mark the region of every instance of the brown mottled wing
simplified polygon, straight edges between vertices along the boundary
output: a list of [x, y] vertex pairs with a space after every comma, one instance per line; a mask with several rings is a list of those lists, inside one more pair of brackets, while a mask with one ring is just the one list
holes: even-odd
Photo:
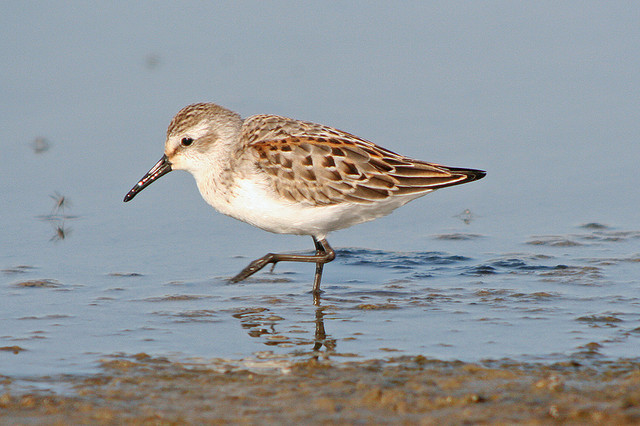
[[248, 148], [256, 153], [258, 167], [265, 171], [276, 191], [288, 200], [316, 205], [331, 205], [345, 202], [358, 203], [375, 203], [394, 196], [419, 195], [442, 187], [464, 183], [485, 176], [481, 171], [449, 168], [404, 157], [348, 133], [324, 126], [275, 116], [256, 116], [250, 118], [249, 127], [244, 129], [249, 142]]

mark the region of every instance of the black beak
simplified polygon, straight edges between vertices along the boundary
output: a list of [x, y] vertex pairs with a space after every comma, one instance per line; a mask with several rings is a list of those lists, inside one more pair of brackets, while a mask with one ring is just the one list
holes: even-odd
[[132, 189], [128, 192], [124, 198], [124, 202], [127, 202], [134, 198], [137, 194], [160, 177], [168, 173], [172, 170], [171, 163], [165, 154], [163, 157], [148, 171]]

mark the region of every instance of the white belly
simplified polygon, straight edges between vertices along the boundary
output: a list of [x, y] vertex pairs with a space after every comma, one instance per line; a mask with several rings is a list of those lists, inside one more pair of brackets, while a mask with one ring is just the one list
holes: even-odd
[[220, 212], [265, 230], [276, 233], [304, 235], [311, 235], [317, 238], [324, 238], [329, 232], [378, 218], [387, 215], [396, 208], [419, 196], [392, 197], [379, 203], [367, 204], [344, 203], [325, 206], [312, 206], [289, 201], [278, 197], [275, 193], [271, 192], [261, 183], [251, 180], [243, 179], [234, 181], [236, 186], [232, 197], [227, 201], [217, 193], [205, 192], [200, 187], [202, 196], [206, 201]]

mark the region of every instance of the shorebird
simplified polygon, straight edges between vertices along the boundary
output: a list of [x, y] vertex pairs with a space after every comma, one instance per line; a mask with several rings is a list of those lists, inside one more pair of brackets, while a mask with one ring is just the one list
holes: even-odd
[[163, 156], [125, 196], [124, 201], [129, 201], [155, 180], [173, 170], [186, 170], [192, 174], [204, 200], [220, 212], [270, 232], [312, 236], [316, 253], [311, 255], [269, 253], [251, 263], [230, 281], [237, 282], [246, 279], [267, 265], [283, 261], [309, 262], [316, 264], [312, 294], [319, 295], [323, 265], [335, 259], [335, 252], [326, 240], [327, 233], [387, 215], [408, 202], [440, 188], [466, 183], [483, 178], [486, 172], [480, 170], [451, 167], [408, 158], [349, 133], [324, 125], [273, 115], [256, 115], [243, 119], [236, 113], [213, 103], [196, 103], [179, 111], [168, 127]]

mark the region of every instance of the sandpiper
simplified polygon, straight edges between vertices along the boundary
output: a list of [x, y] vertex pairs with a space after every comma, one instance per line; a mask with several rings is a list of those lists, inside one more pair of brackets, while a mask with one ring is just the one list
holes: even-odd
[[213, 103], [196, 103], [179, 111], [168, 127], [163, 156], [125, 196], [124, 201], [129, 201], [155, 180], [173, 170], [186, 170], [193, 175], [203, 199], [220, 212], [270, 232], [312, 236], [316, 252], [312, 255], [270, 253], [252, 262], [230, 281], [237, 282], [245, 279], [269, 264], [285, 261], [309, 262], [317, 264], [312, 293], [319, 295], [323, 265], [335, 259], [335, 253], [326, 239], [327, 233], [387, 215], [400, 206], [437, 189], [469, 182], [483, 178], [486, 172], [480, 170], [449, 167], [405, 157], [349, 133], [327, 126], [274, 115], [256, 115], [243, 119], [236, 113]]

